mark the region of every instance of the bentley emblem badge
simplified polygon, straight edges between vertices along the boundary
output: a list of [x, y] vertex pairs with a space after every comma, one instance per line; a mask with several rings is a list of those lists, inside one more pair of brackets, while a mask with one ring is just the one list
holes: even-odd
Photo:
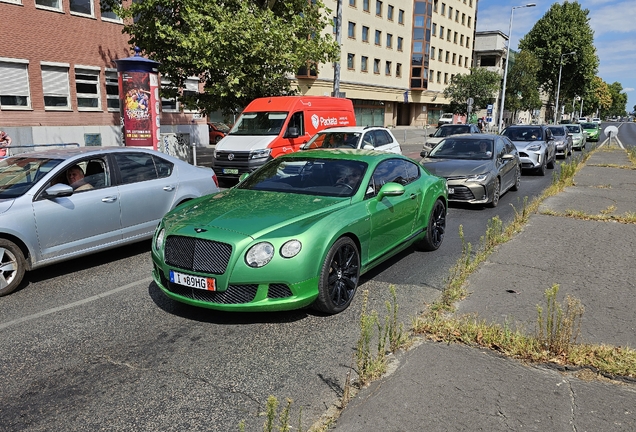
[[232, 153], [231, 152], [228, 156], [228, 160], [230, 160], [230, 161], [234, 159], [234, 154]]

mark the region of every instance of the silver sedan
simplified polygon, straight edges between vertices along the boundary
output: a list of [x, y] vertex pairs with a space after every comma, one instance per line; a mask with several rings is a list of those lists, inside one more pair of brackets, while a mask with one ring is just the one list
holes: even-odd
[[151, 238], [160, 219], [169, 211], [187, 200], [220, 191], [213, 169], [193, 166], [176, 158], [151, 150], [127, 147], [82, 147], [20, 154], [0, 161], [0, 296], [8, 294], [18, 288], [26, 271], [107, 249]]

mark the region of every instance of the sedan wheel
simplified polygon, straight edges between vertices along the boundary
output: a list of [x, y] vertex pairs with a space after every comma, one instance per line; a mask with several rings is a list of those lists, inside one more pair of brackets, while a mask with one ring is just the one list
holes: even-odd
[[433, 251], [438, 249], [442, 243], [444, 238], [446, 225], [446, 208], [441, 200], [438, 199], [435, 204], [431, 212], [426, 232], [426, 236], [417, 245], [421, 250], [428, 251]]
[[493, 208], [497, 206], [499, 201], [501, 188], [500, 179], [497, 177], [495, 180], [493, 187], [493, 194], [492, 199], [489, 203], [488, 205]]
[[18, 287], [22, 280], [25, 273], [26, 263], [21, 250], [14, 243], [0, 238], [0, 296], [6, 295], [12, 292]]
[[216, 136], [215, 139], [215, 143], [219, 143], [223, 137], [221, 136]]
[[521, 179], [521, 167], [519, 166], [517, 166], [515, 172], [515, 183], [512, 185], [511, 190], [516, 191], [517, 191], [520, 189]]
[[358, 251], [355, 243], [348, 237], [343, 237], [336, 241], [329, 251], [322, 267], [319, 283], [319, 293], [317, 298], [312, 306], [316, 309], [331, 314], [336, 314], [346, 309], [351, 302], [355, 294], [359, 282], [360, 266], [360, 260]]

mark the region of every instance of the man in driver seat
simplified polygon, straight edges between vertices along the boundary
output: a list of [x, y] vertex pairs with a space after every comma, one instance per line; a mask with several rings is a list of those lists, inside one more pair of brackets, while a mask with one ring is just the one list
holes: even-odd
[[343, 166], [340, 171], [336, 185], [345, 185], [352, 189], [355, 189], [360, 180], [362, 175], [362, 171], [357, 167]]

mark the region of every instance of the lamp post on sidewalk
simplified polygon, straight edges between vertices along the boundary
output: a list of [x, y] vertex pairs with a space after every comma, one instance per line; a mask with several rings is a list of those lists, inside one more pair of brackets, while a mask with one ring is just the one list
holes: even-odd
[[501, 132], [503, 121], [503, 116], [505, 100], [506, 86], [507, 78], [507, 74], [509, 66], [509, 61], [512, 27], [514, 10], [518, 8], [532, 7], [536, 6], [535, 2], [523, 5], [511, 7], [511, 13], [509, 26], [507, 51], [506, 58], [506, 65], [504, 71], [503, 85], [502, 94], [499, 117], [498, 132]]
[[577, 53], [575, 52], [571, 52], [569, 53], [565, 53], [561, 54], [560, 59], [560, 65], [557, 92], [555, 106], [554, 120], [554, 124], [557, 124], [557, 117], [559, 105], [559, 101], [560, 87], [561, 77], [563, 62], [563, 58], [564, 56], [573, 55]]

